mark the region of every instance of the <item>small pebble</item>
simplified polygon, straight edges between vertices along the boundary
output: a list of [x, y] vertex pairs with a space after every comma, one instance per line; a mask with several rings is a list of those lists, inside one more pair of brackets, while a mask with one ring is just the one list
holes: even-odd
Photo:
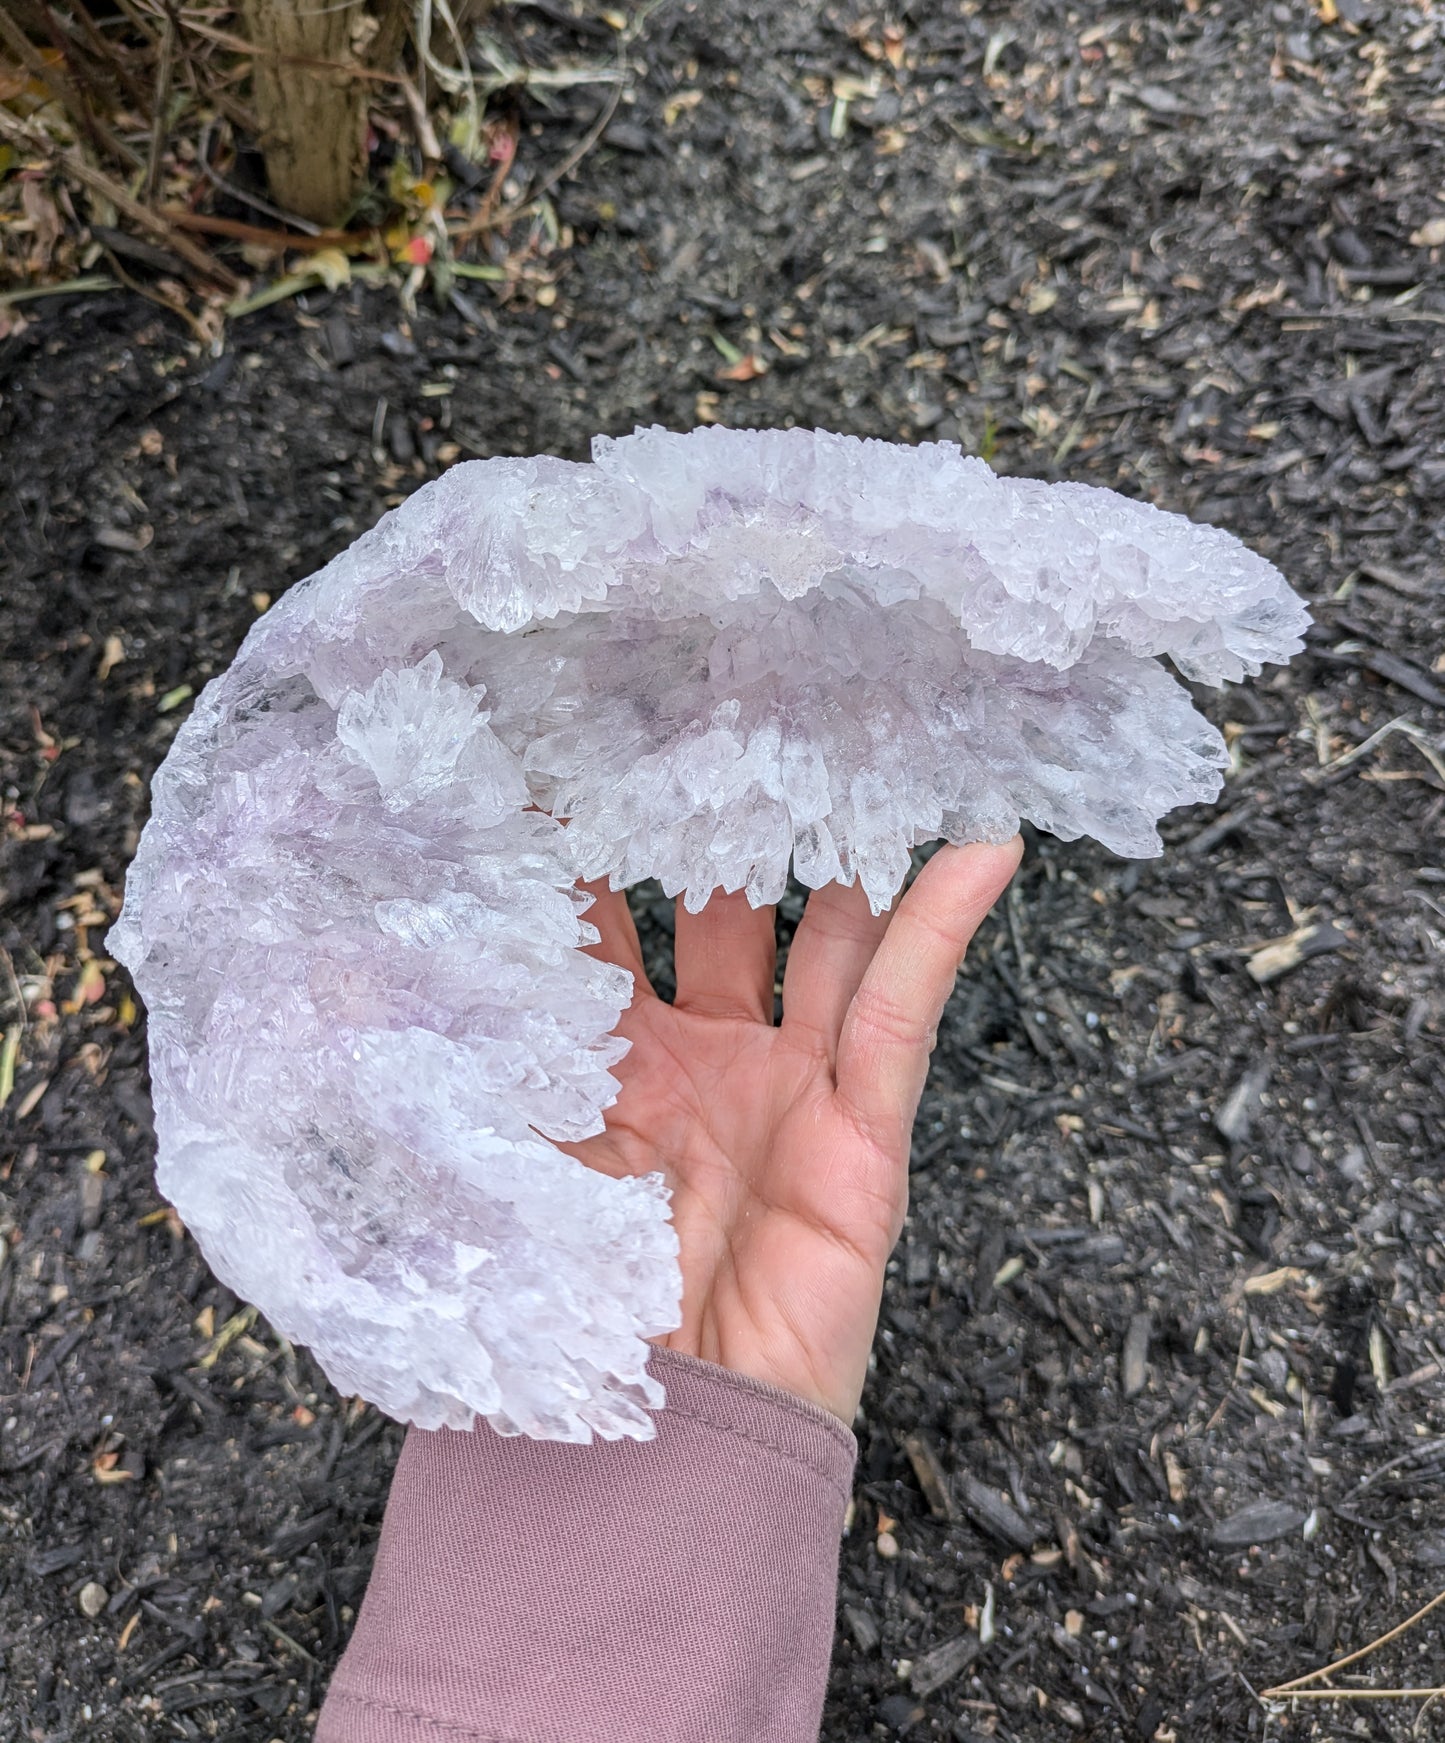
[[95, 1581], [88, 1581], [81, 1589], [78, 1595], [78, 1605], [82, 1613], [89, 1619], [95, 1619], [107, 1605], [109, 1595], [105, 1587]]

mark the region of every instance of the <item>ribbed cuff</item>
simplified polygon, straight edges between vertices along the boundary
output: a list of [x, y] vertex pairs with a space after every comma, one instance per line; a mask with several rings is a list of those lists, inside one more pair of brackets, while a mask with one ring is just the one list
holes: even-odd
[[396, 1473], [370, 1588], [318, 1724], [317, 1743], [805, 1743], [817, 1738], [833, 1631], [838, 1545], [856, 1450], [852, 1435], [833, 1416], [788, 1394], [688, 1356], [658, 1349], [649, 1364], [668, 1392], [655, 1441], [575, 1445], [500, 1437], [488, 1429], [409, 1433]]

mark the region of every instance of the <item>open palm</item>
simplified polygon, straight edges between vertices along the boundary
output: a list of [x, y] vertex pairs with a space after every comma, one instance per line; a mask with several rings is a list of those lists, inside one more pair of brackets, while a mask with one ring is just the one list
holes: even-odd
[[633, 1044], [616, 1071], [622, 1086], [601, 1135], [562, 1148], [588, 1165], [615, 1176], [662, 1171], [671, 1187], [683, 1278], [682, 1324], [659, 1342], [800, 1395], [850, 1423], [860, 1398], [889, 1256], [907, 1210], [909, 1138], [938, 1022], [969, 940], [1018, 866], [1019, 841], [1007, 845], [940, 849], [889, 912], [873, 917], [860, 890], [835, 884], [811, 894], [787, 958], [781, 1024], [773, 1025], [776, 956], [773, 908], [752, 909], [742, 895], [715, 895], [698, 916], [676, 907], [674, 1003], [661, 1001], [648, 981], [625, 895], [595, 884], [589, 918], [602, 932], [594, 951], [635, 976], [634, 997], [618, 1028]]

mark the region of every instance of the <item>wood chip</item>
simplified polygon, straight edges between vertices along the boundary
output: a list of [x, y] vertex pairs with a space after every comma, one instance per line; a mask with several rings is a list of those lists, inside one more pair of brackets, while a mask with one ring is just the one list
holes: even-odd
[[930, 1440], [920, 1432], [905, 1437], [904, 1448], [933, 1517], [952, 1521], [957, 1518], [957, 1511], [947, 1476], [937, 1453]]
[[36, 1109], [50, 1086], [50, 1078], [43, 1078], [33, 1085], [17, 1105], [14, 1116], [16, 1122], [23, 1120]]
[[910, 1678], [910, 1687], [917, 1696], [928, 1696], [955, 1678], [977, 1658], [981, 1649], [979, 1640], [973, 1636], [964, 1635], [947, 1641], [931, 1649], [914, 1662]]
[[880, 1629], [871, 1612], [864, 1608], [854, 1605], [844, 1605], [843, 1615], [859, 1652], [870, 1653], [876, 1649], [881, 1638]]
[[1445, 693], [1419, 667], [1383, 649], [1369, 649], [1359, 655], [1360, 663], [1379, 677], [1407, 691], [1433, 707], [1445, 708]]
[[1405, 597], [1418, 598], [1426, 597], [1432, 590], [1424, 579], [1403, 572], [1372, 561], [1360, 563], [1360, 571], [1363, 576]]
[[1134, 1314], [1129, 1323], [1123, 1345], [1121, 1364], [1122, 1385], [1125, 1398], [1133, 1398], [1143, 1391], [1148, 1379], [1148, 1351], [1152, 1330], [1152, 1319], [1148, 1312]]
[[986, 1533], [1013, 1550], [1030, 1551], [1042, 1533], [992, 1489], [965, 1471], [959, 1471], [954, 1477], [953, 1488], [957, 1501], [972, 1520]]
[[1289, 935], [1266, 942], [1251, 953], [1247, 966], [1250, 976], [1261, 985], [1277, 980], [1312, 957], [1341, 949], [1349, 942], [1347, 935], [1328, 920], [1299, 928]]
[[1233, 1088], [1215, 1117], [1215, 1125], [1220, 1134], [1232, 1143], [1244, 1143], [1248, 1139], [1263, 1092], [1269, 1081], [1270, 1073], [1268, 1066], [1259, 1066], [1247, 1072]]
[[1289, 1285], [1305, 1280], [1306, 1272], [1296, 1267], [1284, 1267], [1253, 1276], [1246, 1280], [1243, 1286], [1243, 1294], [1251, 1296], [1266, 1296], [1276, 1293]]
[[1210, 1534], [1210, 1540], [1217, 1548], [1243, 1548], [1271, 1542], [1300, 1530], [1308, 1517], [1305, 1511], [1281, 1502], [1261, 1501], [1245, 1508], [1218, 1523]]

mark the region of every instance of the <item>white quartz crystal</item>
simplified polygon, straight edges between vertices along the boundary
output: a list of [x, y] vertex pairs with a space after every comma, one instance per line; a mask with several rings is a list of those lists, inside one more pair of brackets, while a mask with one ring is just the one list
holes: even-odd
[[805, 885], [860, 881], [876, 911], [891, 902], [918, 842], [1008, 839], [1022, 817], [1068, 840], [1087, 833], [1122, 855], [1159, 853], [1158, 817], [1218, 793], [1225, 747], [1157, 657], [1210, 684], [1235, 679], [1298, 651], [1307, 613], [1273, 567], [1230, 536], [1099, 489], [1001, 478], [948, 443], [911, 448], [808, 431], [707, 430], [597, 440], [590, 466], [543, 458], [471, 462], [424, 488], [257, 622], [230, 669], [207, 687], [155, 780], [152, 810], [111, 942], [149, 1004], [160, 1180], [220, 1277], [316, 1354], [336, 1385], [426, 1427], [473, 1421], [553, 1439], [649, 1435], [662, 1390], [646, 1373], [647, 1338], [678, 1323], [678, 1253], [661, 1176], [619, 1181], [586, 1170], [555, 1146], [601, 1130], [626, 1044], [613, 1036], [631, 977], [582, 953], [595, 936], [577, 878], [656, 879], [697, 910], [717, 888], [775, 902], [791, 867]]

